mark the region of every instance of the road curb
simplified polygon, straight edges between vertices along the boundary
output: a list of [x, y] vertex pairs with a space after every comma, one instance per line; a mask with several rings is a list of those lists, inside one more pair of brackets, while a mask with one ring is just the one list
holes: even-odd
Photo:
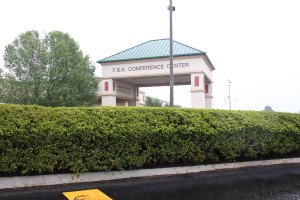
[[273, 165], [288, 164], [300, 164], [300, 158], [288, 158], [286, 159], [267, 160], [259, 161], [242, 162], [230, 163], [219, 164], [203, 165], [196, 166], [176, 167], [164, 168], [135, 170], [125, 171], [101, 172], [95, 172], [87, 173], [79, 175], [73, 174], [42, 175], [36, 176], [7, 177], [0, 177], [0, 189], [18, 188], [25, 187], [39, 186], [54, 185], [74, 183], [90, 182], [101, 181], [107, 181], [111, 180], [132, 178], [145, 177], [183, 174], [192, 173], [204, 172], [218, 170], [243, 168], [248, 167], [269, 166]]

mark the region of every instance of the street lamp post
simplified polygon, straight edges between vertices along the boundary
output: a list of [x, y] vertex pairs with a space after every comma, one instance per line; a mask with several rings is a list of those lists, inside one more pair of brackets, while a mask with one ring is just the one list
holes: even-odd
[[229, 100], [229, 108], [231, 111], [231, 100], [230, 87], [231, 82], [228, 78], [229, 90], [229, 94], [228, 98]]
[[170, 0], [170, 4], [168, 8], [168, 9], [170, 12], [170, 107], [173, 107], [174, 105], [174, 83], [173, 66], [173, 27], [172, 22], [173, 24], [172, 17], [172, 12], [175, 11], [175, 7], [172, 4], [172, 0]]

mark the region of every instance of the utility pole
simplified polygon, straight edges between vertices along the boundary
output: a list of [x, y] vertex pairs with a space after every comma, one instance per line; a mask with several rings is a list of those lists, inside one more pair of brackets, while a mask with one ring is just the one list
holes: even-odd
[[229, 94], [228, 98], [229, 100], [229, 110], [231, 110], [231, 100], [230, 87], [231, 82], [228, 78], [229, 90]]
[[170, 12], [170, 107], [173, 107], [174, 105], [174, 83], [173, 66], [173, 29], [172, 12], [175, 11], [175, 7], [172, 4], [172, 0], [170, 0], [170, 6], [169, 4], [168, 9]]

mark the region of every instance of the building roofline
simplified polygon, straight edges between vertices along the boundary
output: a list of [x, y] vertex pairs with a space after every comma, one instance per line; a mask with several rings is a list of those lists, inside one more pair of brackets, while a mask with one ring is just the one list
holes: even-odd
[[[146, 57], [135, 58], [127, 59], [121, 59], [111, 60], [107, 60], [108, 58], [116, 56], [123, 53], [127, 51], [129, 51], [133, 49], [143, 45], [147, 43], [153, 42], [153, 41], [170, 40], [167, 38], [165, 39], [150, 40], [146, 42], [145, 42], [130, 48], [117, 53], [110, 56], [109, 56], [97, 61], [96, 62], [100, 64], [102, 63], [117, 62], [123, 61], [138, 60], [148, 59], [163, 58], [169, 57], [169, 55], [163, 56], [158, 56], [150, 57], [152, 56]], [[173, 41], [179, 44], [187, 47], [195, 51], [197, 51], [200, 53], [194, 53], [182, 54], [174, 55], [174, 57], [180, 56], [184, 56], [201, 55], [205, 55], [206, 53], [202, 51], [184, 44], [176, 41]]]
[[[171, 56], [157, 56], [155, 57], [145, 57], [130, 59], [123, 59], [111, 61], [102, 61], [100, 60], [96, 62], [100, 64], [103, 63], [107, 63], [120, 62], [124, 61], [139, 60], [152, 59], [163, 58], [167, 58]], [[202, 55], [207, 55], [204, 53], [196, 53], [192, 54], [186, 54], [174, 55], [173, 57], [187, 56]]]

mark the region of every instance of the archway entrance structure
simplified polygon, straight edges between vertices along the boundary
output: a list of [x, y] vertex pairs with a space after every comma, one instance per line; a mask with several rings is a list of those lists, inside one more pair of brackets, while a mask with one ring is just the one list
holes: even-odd
[[[170, 39], [161, 39], [159, 40], [152, 40], [141, 44], [98, 61], [96, 62], [102, 65], [102, 78], [100, 82], [100, 103], [104, 106], [138, 106], [143, 105], [145, 98], [144, 94], [139, 92], [139, 87], [169, 86], [170, 82], [169, 75], [170, 71], [169, 56], [169, 49]], [[192, 108], [212, 108], [212, 71], [215, 69], [205, 52], [199, 50], [175, 41], [173, 45], [174, 51], [174, 64], [173, 68], [174, 78], [174, 85], [191, 85], [191, 102]]]

